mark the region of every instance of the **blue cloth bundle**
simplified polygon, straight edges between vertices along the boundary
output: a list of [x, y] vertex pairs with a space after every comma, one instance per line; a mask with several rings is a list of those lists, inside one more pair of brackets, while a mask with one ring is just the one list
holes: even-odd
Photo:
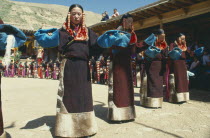
[[0, 48], [1, 50], [5, 50], [7, 43], [7, 39], [8, 35], [14, 35], [16, 41], [16, 45], [13, 47], [19, 47], [23, 45], [26, 41], [26, 39], [27, 39], [25, 34], [19, 29], [11, 25], [7, 24], [0, 24]]
[[129, 45], [131, 35], [130, 33], [118, 30], [109, 30], [99, 37], [98, 36], [97, 42], [100, 47], [105, 48], [109, 48], [113, 46], [126, 47]]
[[156, 55], [160, 53], [162, 51], [160, 49], [154, 46], [149, 46], [147, 50], [145, 51], [145, 55], [150, 58], [152, 59], [156, 57]]
[[3, 50], [6, 48], [7, 42], [7, 34], [4, 32], [0, 32], [0, 49]]
[[155, 34], [152, 33], [148, 38], [144, 40], [145, 43], [150, 46], [154, 46], [154, 44], [157, 38], [155, 35]]
[[[53, 28], [49, 29], [40, 29], [34, 34], [35, 38], [40, 45], [41, 46], [44, 48], [50, 48], [57, 47], [59, 44], [59, 30], [56, 28]], [[52, 33], [52, 35], [48, 35], [48, 33]]]
[[173, 50], [168, 53], [170, 54], [168, 54], [171, 59], [174, 60], [179, 60], [181, 56], [182, 52], [182, 50], [180, 48], [176, 47], [174, 48], [173, 49]]
[[196, 48], [198, 49], [194, 50], [195, 55], [198, 57], [202, 56], [204, 52], [204, 47], [199, 47], [201, 48]]

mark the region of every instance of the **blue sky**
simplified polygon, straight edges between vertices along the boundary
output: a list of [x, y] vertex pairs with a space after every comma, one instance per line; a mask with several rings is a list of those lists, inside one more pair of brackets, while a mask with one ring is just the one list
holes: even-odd
[[54, 4], [69, 6], [72, 4], [79, 4], [83, 6], [84, 10], [89, 11], [90, 11], [101, 14], [102, 12], [107, 11], [109, 15], [112, 15], [114, 7], [115, 8], [117, 8], [119, 13], [122, 14], [135, 9], [146, 5], [154, 2], [159, 0], [12, 0], [15, 1], [29, 2], [36, 3]]

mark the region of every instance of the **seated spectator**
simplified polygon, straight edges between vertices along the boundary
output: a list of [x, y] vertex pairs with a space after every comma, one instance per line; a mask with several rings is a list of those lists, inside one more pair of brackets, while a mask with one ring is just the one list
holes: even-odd
[[197, 79], [199, 84], [199, 88], [201, 89], [210, 90], [210, 82], [209, 84], [210, 80], [210, 56], [208, 51], [207, 48], [204, 52], [204, 54], [202, 58], [201, 57], [202, 63], [202, 67], [200, 73], [200, 74]]
[[103, 13], [102, 12], [102, 17], [101, 21], [105, 21], [109, 19], [109, 17], [106, 11]]
[[102, 17], [101, 21], [105, 21], [105, 15], [106, 14], [102, 13]]
[[207, 66], [210, 61], [210, 57], [209, 52], [207, 49], [204, 51], [204, 54], [202, 58], [202, 64], [203, 66]]
[[108, 20], [109, 19], [109, 15], [108, 15], [107, 11], [104, 12], [105, 16], [105, 19]]
[[117, 9], [114, 9], [114, 15], [113, 13], [112, 18], [115, 17], [119, 16], [119, 11], [118, 13]]
[[197, 49], [198, 47], [198, 41], [196, 41], [190, 46], [190, 50], [193, 51]]
[[197, 71], [198, 67], [200, 64], [200, 63], [197, 57], [194, 57], [194, 60], [191, 65], [189, 71], [190, 71], [194, 73]]

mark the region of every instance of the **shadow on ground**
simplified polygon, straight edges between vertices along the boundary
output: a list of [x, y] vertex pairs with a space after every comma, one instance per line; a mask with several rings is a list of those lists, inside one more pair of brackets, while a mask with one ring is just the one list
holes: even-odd
[[53, 138], [54, 136], [54, 132], [55, 120], [55, 116], [43, 116], [43, 117], [35, 119], [30, 121], [23, 127], [20, 129], [35, 129], [44, 125], [45, 125], [45, 124], [51, 128], [50, 131]]
[[12, 138], [10, 134], [6, 132], [6, 138]]
[[8, 126], [3, 129], [8, 129], [16, 127], [15, 126], [15, 122], [13, 122]]
[[103, 106], [107, 105], [106, 104], [102, 102], [98, 101], [93, 101], [100, 104], [94, 105], [94, 109], [96, 117], [101, 118], [99, 119], [106, 121], [104, 122], [109, 122], [107, 118], [107, 116], [108, 108]]
[[210, 102], [210, 91], [195, 89], [191, 89], [190, 92], [190, 100], [192, 100], [204, 102]]

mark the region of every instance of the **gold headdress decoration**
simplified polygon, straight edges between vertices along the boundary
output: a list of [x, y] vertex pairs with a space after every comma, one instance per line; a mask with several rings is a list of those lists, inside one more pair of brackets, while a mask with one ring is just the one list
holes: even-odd
[[78, 30], [76, 34], [77, 35], [74, 35], [73, 30], [71, 28], [71, 24], [72, 24], [70, 20], [70, 17], [71, 15], [69, 11], [67, 18], [67, 22], [64, 23], [64, 28], [66, 28], [66, 29], [69, 33], [74, 39], [75, 40], [79, 41], [83, 41], [88, 40], [88, 30], [85, 25], [85, 15], [83, 12], [82, 17], [82, 21], [81, 25], [80, 25]]

